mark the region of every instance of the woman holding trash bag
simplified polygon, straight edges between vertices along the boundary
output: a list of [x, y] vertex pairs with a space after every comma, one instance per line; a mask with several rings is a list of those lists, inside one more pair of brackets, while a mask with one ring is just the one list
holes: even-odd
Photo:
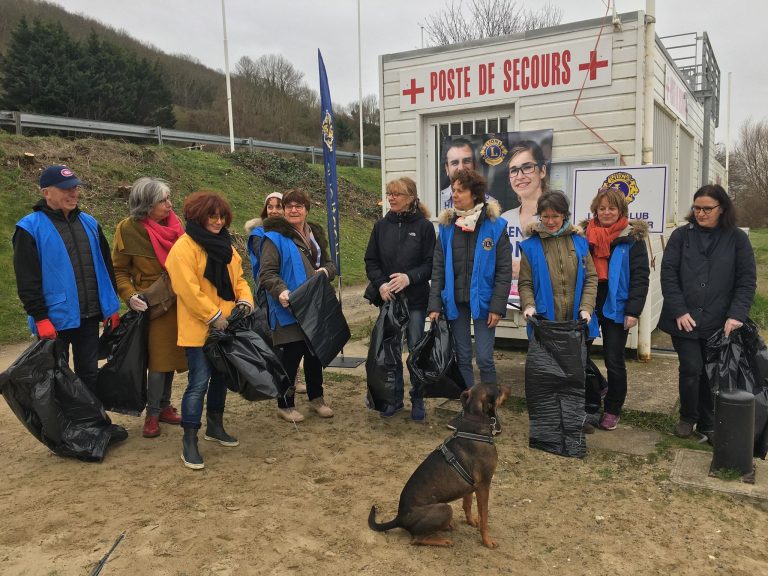
[[238, 305], [249, 315], [253, 310], [253, 298], [251, 290], [243, 276], [242, 260], [233, 246], [228, 227], [233, 219], [229, 203], [217, 193], [208, 191], [197, 191], [184, 200], [183, 212], [186, 223], [186, 233], [175, 243], [168, 256], [166, 264], [177, 299], [179, 335], [178, 345], [184, 347], [189, 367], [188, 384], [182, 399], [182, 425], [184, 431], [182, 459], [186, 467], [199, 470], [205, 466], [198, 449], [197, 432], [200, 427], [204, 401], [207, 395], [207, 425], [204, 438], [232, 448], [240, 443], [223, 429], [223, 418], [227, 389], [222, 375], [213, 368], [202, 349], [210, 329], [223, 330], [228, 326], [227, 318]]
[[493, 354], [496, 325], [505, 314], [511, 281], [512, 267], [510, 244], [507, 235], [507, 222], [500, 217], [501, 209], [496, 201], [486, 202], [486, 180], [474, 170], [465, 169], [458, 171], [452, 180], [453, 208], [446, 209], [439, 216], [439, 235], [434, 254], [431, 286], [428, 306], [429, 318], [434, 323], [443, 312], [449, 322], [453, 336], [459, 369], [468, 388], [474, 385], [472, 357], [471, 323], [474, 327], [476, 358], [482, 383], [497, 383], [497, 378]]
[[[116, 228], [112, 254], [118, 293], [131, 309], [138, 312], [147, 312], [148, 304], [142, 293], [155, 285], [167, 288], [167, 278], [165, 274], [165, 264], [170, 249], [184, 232], [182, 225], [172, 208], [169, 185], [163, 180], [143, 176], [132, 184], [128, 199], [129, 217], [121, 221]], [[175, 302], [164, 312], [154, 318], [150, 315], [148, 335], [148, 366], [146, 415], [142, 433], [147, 438], [160, 436], [159, 422], [177, 425], [181, 423], [181, 417], [170, 401], [174, 373], [187, 371], [187, 364], [184, 350], [178, 346], [177, 310]]]
[[[540, 221], [529, 224], [528, 237], [521, 245], [522, 254], [520, 267], [519, 290], [524, 317], [528, 319], [539, 313], [551, 321], [585, 320], [588, 324], [587, 339], [595, 339], [599, 334], [597, 317], [593, 315], [597, 290], [597, 276], [587, 241], [581, 234], [581, 229], [574, 227], [569, 220], [571, 215], [567, 198], [561, 191], [550, 191], [543, 194], [537, 202], [537, 214]], [[584, 432], [593, 433], [596, 422], [592, 423], [585, 419], [583, 423]]]
[[[428, 209], [418, 200], [416, 184], [411, 178], [404, 177], [389, 182], [386, 187], [386, 195], [390, 208], [389, 212], [374, 225], [365, 254], [366, 273], [370, 282], [364, 295], [371, 303], [380, 306], [392, 300], [400, 293], [407, 298], [409, 318], [406, 328], [407, 343], [410, 352], [423, 334], [436, 237]], [[402, 356], [395, 353], [397, 365], [395, 403], [386, 406], [379, 414], [386, 419], [390, 417], [403, 408], [404, 386]], [[412, 378], [411, 393], [411, 418], [416, 422], [425, 422], [426, 414], [423, 400], [415, 391]]]
[[736, 217], [733, 204], [727, 193], [721, 186], [709, 184], [699, 188], [693, 197], [693, 204], [686, 224], [673, 231], [665, 248], [661, 268], [661, 285], [664, 301], [659, 323], [661, 329], [670, 334], [680, 362], [679, 371], [680, 419], [674, 430], [675, 435], [682, 438], [690, 436], [695, 426], [698, 432], [710, 440], [714, 428], [713, 397], [704, 368], [706, 339], [722, 328], [726, 337], [735, 329], [739, 329], [747, 318], [756, 290], [756, 267], [754, 253], [747, 235], [736, 226]]
[[[604, 402], [604, 412], [599, 422], [600, 429], [616, 430], [627, 390], [627, 377], [625, 359], [625, 349], [629, 330], [636, 325], [644, 306], [648, 291], [650, 273], [646, 243], [648, 228], [646, 221], [628, 220], [628, 206], [624, 195], [620, 190], [611, 189], [598, 192], [589, 208], [594, 217], [583, 225], [598, 278], [596, 304], [595, 308], [601, 330], [608, 387]], [[599, 407], [601, 402], [599, 391], [586, 387], [587, 405]]]
[[[270, 325], [273, 332], [273, 344], [281, 348], [283, 364], [290, 381], [295, 382], [299, 364], [303, 358], [306, 387], [311, 406], [321, 418], [333, 417], [333, 412], [324, 399], [322, 363], [310, 352], [301, 330], [289, 308], [290, 293], [312, 275], [325, 273], [329, 280], [333, 280], [336, 273], [335, 265], [330, 261], [327, 238], [321, 226], [307, 221], [310, 204], [310, 198], [301, 190], [294, 189], [283, 193], [284, 217], [271, 217], [264, 221], [265, 240], [262, 244], [259, 283], [267, 291]], [[304, 417], [295, 407], [295, 393], [291, 388], [286, 396], [278, 398], [278, 417], [290, 422], [304, 421]]]

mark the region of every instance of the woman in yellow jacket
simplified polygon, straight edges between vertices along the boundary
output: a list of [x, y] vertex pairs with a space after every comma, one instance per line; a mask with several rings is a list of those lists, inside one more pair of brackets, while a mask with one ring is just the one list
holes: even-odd
[[186, 221], [185, 233], [173, 246], [165, 263], [177, 298], [178, 330], [178, 345], [185, 348], [189, 368], [188, 383], [182, 399], [182, 426], [184, 430], [182, 459], [187, 468], [202, 469], [205, 463], [198, 450], [197, 432], [201, 426], [203, 403], [207, 393], [207, 426], [204, 438], [231, 447], [238, 446], [238, 440], [225, 432], [222, 422], [227, 390], [222, 374], [215, 370], [204, 354], [203, 346], [211, 329], [223, 330], [228, 326], [227, 318], [236, 306], [245, 307], [248, 314], [253, 311], [253, 296], [250, 288], [243, 277], [242, 260], [233, 246], [228, 228], [232, 220], [231, 208], [224, 198], [214, 192], [198, 191], [186, 198], [183, 207], [183, 214]]

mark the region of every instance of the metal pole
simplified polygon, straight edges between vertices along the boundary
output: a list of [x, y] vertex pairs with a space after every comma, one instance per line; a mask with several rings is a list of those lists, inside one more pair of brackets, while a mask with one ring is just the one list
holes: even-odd
[[232, 102], [230, 77], [230, 73], [228, 53], [228, 45], [226, 25], [225, 0], [221, 0], [222, 13], [224, 48], [226, 83], [227, 97], [228, 115], [230, 144], [230, 152], [234, 152], [235, 148], [234, 141]]
[[359, 68], [358, 72], [359, 90], [359, 128], [360, 150], [360, 167], [364, 168], [363, 135], [363, 107], [362, 84], [362, 63], [361, 40], [361, 28], [360, 5], [360, 0], [357, 0], [357, 17], [358, 39], [358, 60]]
[[732, 87], [731, 83], [732, 77], [732, 73], [728, 71], [728, 102], [726, 112], [726, 121], [727, 125], [726, 132], [726, 139], [725, 152], [726, 156], [725, 163], [725, 186], [727, 190], [729, 187], [729, 175], [730, 141], [731, 119], [730, 120], [732, 98], [731, 93]]
[[[653, 136], [654, 102], [653, 84], [654, 80], [655, 25], [655, 0], [646, 0], [644, 47], [644, 88], [643, 111], [642, 150], [642, 165], [653, 164]], [[648, 298], [639, 319], [638, 328], [638, 359], [642, 361], [649, 361], [651, 357], [651, 299]]]

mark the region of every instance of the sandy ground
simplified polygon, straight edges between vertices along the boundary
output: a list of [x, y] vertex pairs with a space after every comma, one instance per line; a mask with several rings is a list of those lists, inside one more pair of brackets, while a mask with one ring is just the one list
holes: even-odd
[[[386, 421], [363, 408], [365, 381], [351, 374], [326, 381], [326, 395], [337, 416], [326, 421], [312, 414], [304, 397], [297, 404], [308, 420], [296, 426], [277, 419], [273, 402], [249, 403], [230, 393], [225, 420], [228, 430], [241, 439], [240, 447], [228, 448], [200, 440], [206, 467], [202, 472], [185, 469], [180, 459], [181, 429], [165, 425], [158, 439], [141, 438], [142, 419], [114, 414], [114, 420], [129, 429], [129, 440], [111, 449], [101, 465], [56, 457], [26, 431], [4, 402], [0, 402], [0, 573], [4, 575], [88, 575], [121, 533], [126, 534], [101, 573], [105, 575], [185, 575], [294, 574], [441, 575], [492, 574], [749, 575], [768, 574], [768, 505], [755, 500], [682, 487], [668, 481], [674, 452], [653, 450], [643, 458], [591, 447], [585, 460], [565, 459], [527, 448], [527, 415], [503, 408], [504, 433], [497, 440], [499, 463], [491, 491], [490, 532], [500, 546], [493, 551], [482, 547], [478, 531], [464, 523], [459, 501], [453, 505], [457, 522], [452, 549], [410, 547], [408, 534], [399, 528], [383, 534], [369, 531], [366, 520], [372, 503], [378, 504], [380, 521], [394, 517], [400, 491], [413, 470], [449, 432], [444, 425], [451, 416], [429, 399], [427, 425], [411, 423], [407, 410]], [[177, 376], [174, 397], [177, 406], [187, 378]], [[18, 349], [5, 346], [0, 356], [16, 356]]]

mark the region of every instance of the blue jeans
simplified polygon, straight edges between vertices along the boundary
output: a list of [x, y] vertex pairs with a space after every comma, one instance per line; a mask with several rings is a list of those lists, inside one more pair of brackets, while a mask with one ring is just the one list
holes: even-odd
[[[409, 321], [405, 328], [406, 337], [409, 353], [424, 334], [424, 328], [426, 317], [426, 311], [419, 309], [409, 309]], [[395, 393], [395, 399], [396, 403], [402, 401], [404, 394], [404, 382], [403, 373], [402, 354], [396, 354], [397, 374]], [[412, 384], [411, 386], [410, 395], [412, 399], [416, 398], [415, 392]], [[402, 350], [402, 338], [399, 342]], [[411, 373], [411, 382], [413, 382], [413, 376]]]
[[[459, 317], [450, 322], [458, 362], [459, 370], [464, 378], [467, 388], [474, 386], [474, 377], [472, 365], [471, 312], [468, 304], [457, 304]], [[476, 361], [480, 372], [481, 382], [494, 384], [498, 381], [493, 356], [495, 336], [495, 329], [487, 326], [487, 318], [474, 320], [474, 326]]]
[[205, 355], [202, 347], [185, 347], [188, 365], [188, 384], [183, 395], [181, 406], [182, 419], [181, 426], [185, 428], [200, 429], [204, 402], [207, 392], [207, 413], [223, 413], [226, 399], [227, 389], [223, 376], [213, 367]]

